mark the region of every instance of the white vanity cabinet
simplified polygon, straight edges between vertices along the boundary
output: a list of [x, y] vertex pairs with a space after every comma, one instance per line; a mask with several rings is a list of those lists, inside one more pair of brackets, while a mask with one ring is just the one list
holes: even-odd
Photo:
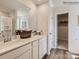
[[[17, 48], [10, 51], [7, 51], [5, 54], [2, 55], [0, 55], [0, 59], [42, 59], [45, 54], [47, 53], [47, 38], [45, 37], [36, 38], [36, 40], [32, 40], [32, 41], [30, 41], [29, 43], [26, 43], [28, 41], [24, 42], [25, 43], [25, 45], [24, 44], [18, 47], [16, 47]], [[18, 45], [20, 44], [17, 41]], [[17, 46], [17, 45], [13, 45], [13, 46]], [[7, 48], [13, 47], [11, 46]], [[35, 39], [35, 38], [34, 39]], [[21, 44], [21, 43], [20, 43]]]
[[43, 57], [47, 52], [47, 39], [48, 38], [44, 37], [40, 39], [39, 42], [39, 59], [42, 59]]
[[42, 59], [45, 54], [47, 53], [47, 38], [45, 37], [43, 37], [38, 40], [33, 42], [33, 59]]
[[32, 55], [31, 48], [31, 44], [26, 44], [28, 45], [23, 46], [12, 51], [5, 54], [1, 56], [0, 55], [0, 59], [31, 59], [32, 58], [31, 55], [32, 57], [31, 53]]
[[11, 52], [4, 55], [2, 55], [1, 54], [0, 59], [14, 59], [14, 56]]
[[33, 42], [33, 59], [39, 59], [38, 54], [38, 48], [39, 44], [38, 46], [38, 41], [39, 40]]
[[19, 57], [13, 58], [16, 59], [31, 59], [31, 50], [29, 50], [25, 52], [18, 56]]

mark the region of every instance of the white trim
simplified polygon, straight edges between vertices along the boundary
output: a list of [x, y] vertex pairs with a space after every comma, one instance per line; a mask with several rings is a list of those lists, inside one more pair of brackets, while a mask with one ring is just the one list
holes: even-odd
[[[57, 21], [58, 23], [57, 19], [58, 21], [57, 16], [59, 14], [63, 14], [68, 13], [68, 23], [69, 21], [69, 12], [67, 11], [63, 11], [65, 12], [59, 12], [55, 13], [55, 18], [56, 16], [55, 20], [56, 18], [56, 26], [55, 30], [56, 40], [55, 38], [56, 42], [58, 41], [58, 35], [57, 37], [58, 32], [57, 34], [58, 31], [58, 28], [57, 23], [58, 25]], [[68, 24], [68, 51], [69, 49], [69, 22]], [[59, 43], [56, 43], [56, 49], [58, 45], [58, 44]]]

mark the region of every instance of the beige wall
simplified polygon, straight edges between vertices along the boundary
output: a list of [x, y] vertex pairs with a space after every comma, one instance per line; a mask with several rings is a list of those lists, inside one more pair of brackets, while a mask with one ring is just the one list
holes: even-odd
[[47, 34], [48, 32], [48, 3], [47, 3], [40, 5], [38, 8], [38, 30], [42, 31], [40, 30], [42, 30], [44, 34]]

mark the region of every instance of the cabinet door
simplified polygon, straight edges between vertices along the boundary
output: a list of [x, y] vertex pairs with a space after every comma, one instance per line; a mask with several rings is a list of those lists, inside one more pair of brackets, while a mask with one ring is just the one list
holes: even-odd
[[43, 57], [47, 52], [47, 39], [45, 38], [43, 38], [39, 40], [39, 59], [42, 59]]
[[25, 52], [14, 59], [31, 59], [31, 50], [27, 50], [29, 51]]
[[33, 47], [33, 59], [38, 59], [38, 47]]
[[14, 55], [11, 53], [10, 53], [0, 56], [0, 59], [14, 59]]
[[33, 59], [38, 59], [38, 41], [34, 41], [36, 42], [33, 42]]
[[31, 53], [32, 55], [31, 50], [31, 44], [28, 44], [19, 48], [9, 52], [5, 54], [0, 56], [0, 59], [31, 59]]

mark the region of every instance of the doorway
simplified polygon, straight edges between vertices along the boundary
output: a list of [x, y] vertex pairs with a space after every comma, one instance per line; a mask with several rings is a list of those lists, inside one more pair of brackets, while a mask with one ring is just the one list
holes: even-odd
[[57, 29], [57, 33], [59, 34], [57, 34], [58, 38], [58, 42], [57, 40], [58, 45], [57, 48], [59, 49], [63, 49], [68, 50], [68, 13], [63, 13], [65, 14], [58, 14], [57, 17], [57, 27], [58, 25]]

